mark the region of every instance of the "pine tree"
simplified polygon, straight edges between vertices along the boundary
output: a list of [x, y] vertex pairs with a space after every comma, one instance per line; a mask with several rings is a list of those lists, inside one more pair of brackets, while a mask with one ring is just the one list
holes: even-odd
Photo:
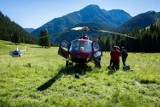
[[49, 42], [48, 38], [47, 34], [48, 36], [47, 29], [42, 29], [40, 33], [39, 44], [40, 46], [45, 47], [49, 47], [50, 46], [50, 42]]
[[15, 31], [12, 37], [11, 41], [16, 44], [19, 44], [20, 42], [20, 36], [18, 31]]

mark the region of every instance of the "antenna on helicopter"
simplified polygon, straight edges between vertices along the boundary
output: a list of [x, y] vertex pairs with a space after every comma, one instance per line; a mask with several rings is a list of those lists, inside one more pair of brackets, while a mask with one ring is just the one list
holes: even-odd
[[81, 35], [80, 39], [89, 39], [89, 37], [85, 34], [87, 33], [82, 33], [82, 37]]

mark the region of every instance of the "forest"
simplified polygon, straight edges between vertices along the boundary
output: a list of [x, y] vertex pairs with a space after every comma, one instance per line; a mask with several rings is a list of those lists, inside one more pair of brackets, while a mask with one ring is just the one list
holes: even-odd
[[29, 43], [34, 44], [38, 43], [38, 38], [32, 35], [27, 32], [20, 26], [13, 21], [11, 21], [11, 19], [7, 16], [3, 15], [1, 11], [0, 12], [0, 40], [12, 41], [14, 43]]
[[146, 28], [140, 30], [138, 29], [133, 30], [132, 32], [128, 33], [128, 35], [137, 38], [135, 39], [123, 37], [121, 37], [117, 35], [110, 36], [106, 36], [100, 35], [99, 38], [101, 45], [103, 51], [107, 51], [111, 50], [112, 46], [114, 45], [118, 45], [120, 47], [125, 47], [128, 51], [133, 52], [149, 52], [147, 53], [154, 52], [160, 52], [160, 41], [159, 43], [160, 39], [160, 21], [157, 21], [157, 22], [153, 24]]

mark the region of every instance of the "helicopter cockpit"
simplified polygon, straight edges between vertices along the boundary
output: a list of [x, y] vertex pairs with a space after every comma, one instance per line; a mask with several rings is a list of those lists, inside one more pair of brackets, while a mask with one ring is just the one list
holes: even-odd
[[83, 51], [92, 52], [92, 41], [86, 40], [77, 39], [77, 40], [72, 41], [71, 46], [69, 50], [70, 51]]

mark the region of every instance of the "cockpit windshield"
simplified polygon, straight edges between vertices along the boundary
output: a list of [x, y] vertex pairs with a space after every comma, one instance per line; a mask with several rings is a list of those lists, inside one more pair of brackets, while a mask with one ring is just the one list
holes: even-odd
[[90, 52], [92, 52], [92, 43], [90, 41], [86, 41], [76, 40], [71, 43], [70, 51], [75, 51], [84, 50]]

